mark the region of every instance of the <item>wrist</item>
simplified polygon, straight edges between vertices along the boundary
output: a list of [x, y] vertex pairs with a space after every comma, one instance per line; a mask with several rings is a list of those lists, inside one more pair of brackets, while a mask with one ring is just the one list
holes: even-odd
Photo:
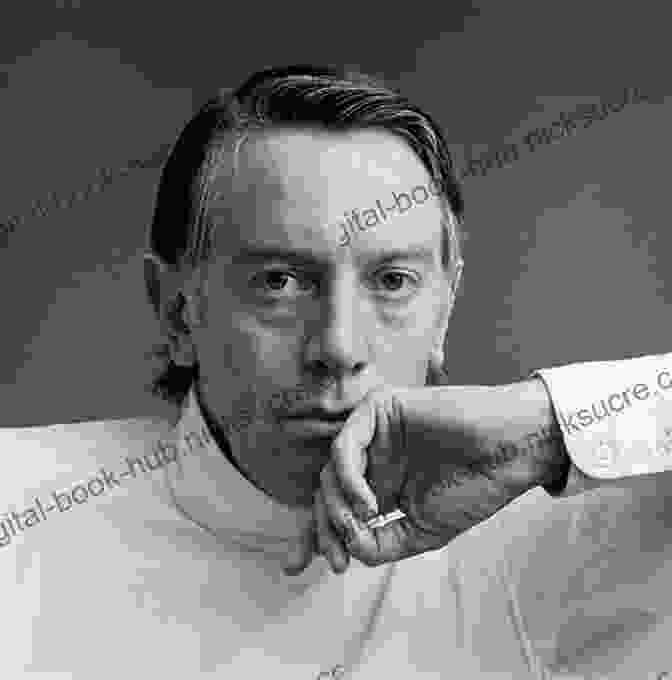
[[559, 493], [565, 488], [571, 467], [571, 462], [546, 384], [540, 377], [534, 376], [514, 385], [521, 408], [522, 427], [525, 432], [521, 446], [526, 455], [531, 459], [534, 486], [541, 486], [552, 495]]

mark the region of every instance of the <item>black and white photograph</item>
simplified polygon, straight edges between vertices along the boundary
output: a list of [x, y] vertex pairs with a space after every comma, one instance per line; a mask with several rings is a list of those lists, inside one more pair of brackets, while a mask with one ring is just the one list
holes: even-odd
[[0, 680], [235, 679], [313, 680], [663, 680], [672, 677], [672, 335], [668, 166], [672, 112], [668, 7], [663, 3], [551, 2], [476, 0], [424, 5], [194, 2], [41, 0], [0, 9], [0, 297], [3, 313], [0, 373], [0, 574], [2, 584]]

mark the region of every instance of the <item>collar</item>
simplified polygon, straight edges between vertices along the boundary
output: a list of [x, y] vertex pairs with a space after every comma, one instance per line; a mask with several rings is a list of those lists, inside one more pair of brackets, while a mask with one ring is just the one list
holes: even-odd
[[302, 534], [310, 529], [312, 509], [285, 506], [258, 489], [233, 466], [216, 442], [204, 418], [193, 385], [182, 406], [180, 417], [172, 433], [173, 441], [178, 453], [176, 463], [165, 468], [169, 490], [178, 510], [189, 519], [214, 535], [220, 540], [231, 543], [248, 551], [259, 552], [281, 559], [294, 549]]

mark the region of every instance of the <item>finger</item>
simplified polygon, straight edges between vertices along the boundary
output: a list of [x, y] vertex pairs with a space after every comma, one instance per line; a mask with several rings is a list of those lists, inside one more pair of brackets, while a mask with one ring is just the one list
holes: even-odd
[[332, 443], [332, 456], [331, 460], [339, 483], [346, 497], [350, 499], [354, 510], [358, 517], [364, 520], [374, 517], [378, 514], [378, 505], [376, 497], [366, 480], [364, 476], [367, 466], [367, 456], [366, 449], [371, 444], [376, 430], [375, 413], [373, 405], [370, 400], [366, 400], [350, 414], [341, 431]]
[[355, 539], [357, 533], [364, 529], [364, 522], [357, 518], [342, 491], [336, 476], [331, 460], [323, 469], [321, 475], [322, 484], [321, 488], [322, 494], [322, 500], [326, 509], [327, 517], [336, 535], [340, 537], [347, 549], [349, 542]]
[[335, 573], [341, 573], [345, 571], [349, 565], [349, 555], [330, 523], [321, 488], [314, 493], [314, 514], [316, 522], [316, 527], [318, 551], [325, 556]]
[[385, 563], [398, 561], [424, 552], [431, 549], [437, 549], [443, 546], [449, 541], [450, 537], [436, 535], [428, 532], [419, 527], [409, 518], [405, 516], [388, 522], [381, 526], [366, 527], [366, 529], [358, 532], [354, 541], [348, 543], [348, 549], [351, 555], [368, 566], [377, 566]]
[[316, 532], [315, 519], [313, 518], [312, 523], [308, 530], [301, 535], [301, 539], [288, 556], [287, 562], [283, 569], [287, 575], [294, 576], [303, 572], [312, 562], [315, 556], [319, 554], [317, 550], [316, 541]]

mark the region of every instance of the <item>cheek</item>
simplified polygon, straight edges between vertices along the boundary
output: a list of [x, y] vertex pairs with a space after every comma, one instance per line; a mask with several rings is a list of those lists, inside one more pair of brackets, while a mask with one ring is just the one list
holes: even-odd
[[211, 303], [207, 323], [193, 331], [193, 337], [196, 348], [196, 352], [202, 374], [213, 379], [217, 377], [223, 379], [245, 380], [246, 376], [253, 375], [256, 361], [254, 350], [256, 343], [251, 339], [249, 334], [232, 325], [231, 314], [226, 311], [226, 306], [222, 305], [220, 313], [214, 314], [215, 305]]
[[256, 411], [256, 398], [252, 381], [255, 374], [254, 362], [249, 355], [249, 342], [245, 348], [238, 343], [215, 341], [208, 338], [197, 347], [197, 356], [199, 363], [200, 382], [208, 397], [212, 410], [229, 422], [244, 420]]
[[268, 409], [285, 408], [295, 402], [296, 395], [289, 395], [283, 391], [268, 389], [269, 384], [277, 383], [274, 378], [279, 364], [289, 361], [290, 353], [281, 361], [283, 353], [281, 340], [256, 325], [239, 323], [234, 327], [229, 316], [228, 323], [221, 319], [197, 331], [195, 338], [202, 382], [208, 384], [210, 392], [217, 395], [217, 402], [230, 404], [232, 414], [253, 411], [259, 416]]
[[387, 341], [379, 343], [376, 355], [376, 368], [386, 383], [400, 385], [415, 386], [424, 384], [426, 376], [427, 366], [433, 350], [433, 338], [437, 335], [425, 318], [423, 326], [410, 326], [397, 331]]
[[400, 366], [413, 363], [424, 359], [426, 354], [430, 351], [437, 336], [438, 316], [438, 310], [433, 306], [425, 305], [420, 309], [415, 309], [403, 318], [395, 319], [395, 323], [386, 323], [377, 335], [377, 343], [380, 353], [386, 356], [388, 360]]

